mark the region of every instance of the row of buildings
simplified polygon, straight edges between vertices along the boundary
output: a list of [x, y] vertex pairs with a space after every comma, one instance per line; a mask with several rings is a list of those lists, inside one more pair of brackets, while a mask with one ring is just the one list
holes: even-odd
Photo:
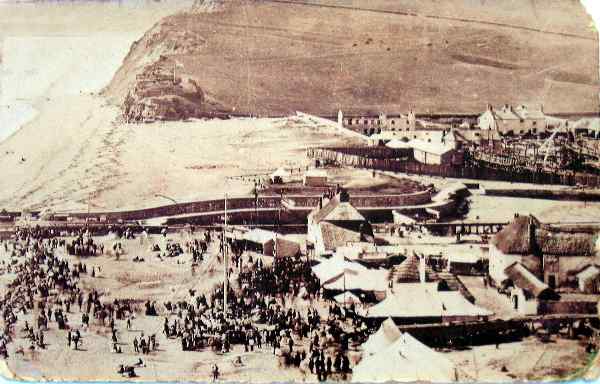
[[338, 114], [338, 124], [343, 127], [349, 128], [356, 131], [363, 132], [370, 136], [378, 135], [372, 139], [378, 138], [384, 141], [388, 138], [393, 137], [398, 138], [411, 136], [407, 132], [422, 130], [441, 130], [451, 128], [455, 128], [462, 131], [467, 130], [493, 131], [505, 136], [530, 134], [535, 135], [544, 133], [548, 131], [549, 125], [542, 106], [536, 107], [529, 107], [523, 104], [515, 106], [507, 104], [497, 107], [488, 104], [485, 111], [478, 116], [475, 124], [466, 119], [460, 125], [429, 122], [424, 120], [417, 119], [416, 115], [412, 110], [405, 114], [399, 114], [387, 115], [382, 113], [375, 115], [371, 114], [355, 115], [345, 115], [340, 110]]

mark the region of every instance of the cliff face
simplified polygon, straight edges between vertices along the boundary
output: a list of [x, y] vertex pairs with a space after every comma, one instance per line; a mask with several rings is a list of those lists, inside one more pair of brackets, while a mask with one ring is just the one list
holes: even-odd
[[193, 117], [201, 117], [228, 110], [206, 98], [195, 74], [186, 73], [183, 65], [177, 58], [181, 56], [189, 57], [199, 53], [205, 41], [199, 34], [192, 31], [178, 30], [171, 17], [164, 19], [145, 34], [143, 38], [133, 44], [124, 62], [105, 92], [113, 100], [121, 105], [124, 120], [128, 122], [148, 122], [158, 120], [181, 120]]
[[199, 1], [194, 9], [164, 18], [136, 42], [105, 93], [121, 106], [127, 121], [174, 120], [236, 113], [269, 116], [288, 114], [298, 110], [321, 115], [334, 115], [339, 108], [349, 112], [404, 112], [411, 108], [419, 112], [478, 113], [488, 104], [515, 103], [542, 104], [547, 112], [589, 112], [598, 110], [598, 35], [590, 28], [591, 20], [577, 1], [532, 0], [517, 8], [507, 2], [473, 2], [450, 0], [442, 5], [437, 2], [370, 0], [348, 2], [339, 0], [275, 1], [231, 0], [226, 6], [212, 1]]

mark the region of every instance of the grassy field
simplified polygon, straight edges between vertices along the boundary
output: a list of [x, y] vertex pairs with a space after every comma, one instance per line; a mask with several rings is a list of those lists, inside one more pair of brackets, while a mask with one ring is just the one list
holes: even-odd
[[109, 96], [120, 99], [135, 85], [135, 75], [164, 55], [180, 76], [197, 81], [213, 109], [261, 115], [282, 115], [298, 110], [321, 114], [335, 114], [338, 109], [357, 112], [405, 112], [411, 107], [419, 113], [477, 113], [487, 104], [521, 103], [544, 104], [546, 112], [575, 112], [598, 110], [598, 41], [590, 18], [577, 1], [529, 1], [516, 8], [513, 2], [438, 1], [430, 2], [375, 0], [371, 1], [311, 0], [307, 1], [235, 1], [216, 13], [185, 12], [165, 18], [135, 45], [107, 90]]

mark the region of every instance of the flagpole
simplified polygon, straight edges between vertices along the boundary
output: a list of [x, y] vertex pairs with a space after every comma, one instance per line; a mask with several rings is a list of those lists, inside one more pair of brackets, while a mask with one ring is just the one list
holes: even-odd
[[228, 196], [225, 192], [224, 219], [223, 242], [223, 250], [224, 272], [224, 286], [223, 307], [224, 317], [227, 313], [227, 306], [228, 300], [227, 302], [228, 290], [228, 275], [227, 244], [227, 240], [226, 236], [227, 230], [227, 202]]

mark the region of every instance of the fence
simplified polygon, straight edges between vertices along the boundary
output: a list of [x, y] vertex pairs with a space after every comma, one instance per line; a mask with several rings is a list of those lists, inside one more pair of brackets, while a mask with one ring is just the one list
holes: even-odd
[[[539, 170], [532, 170], [525, 167], [502, 165], [479, 160], [466, 153], [464, 165], [444, 164], [440, 165], [419, 163], [413, 160], [401, 160], [394, 158], [369, 157], [361, 155], [361, 151], [367, 151], [368, 148], [361, 149], [319, 148], [311, 148], [306, 151], [308, 157], [322, 161], [350, 167], [414, 174], [419, 174], [442, 177], [506, 181], [539, 184], [580, 185], [585, 185], [591, 187], [600, 187], [600, 179], [599, 175], [579, 174], [567, 171], [557, 172], [547, 172]], [[383, 151], [376, 156], [382, 155]]]

